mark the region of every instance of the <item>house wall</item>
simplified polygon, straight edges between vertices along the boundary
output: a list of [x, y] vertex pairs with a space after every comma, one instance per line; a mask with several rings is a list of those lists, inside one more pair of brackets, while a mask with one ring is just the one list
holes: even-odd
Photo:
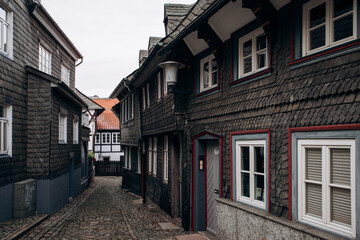
[[[123, 174], [122, 187], [128, 189], [132, 192], [137, 194], [140, 195], [142, 194], [142, 178], [141, 173], [138, 172], [138, 147], [131, 147], [131, 157], [132, 157], [131, 161], [131, 165], [130, 169], [124, 168], [123, 169]], [[123, 146], [125, 152], [125, 148], [131, 146]], [[143, 166], [140, 166], [140, 170], [141, 168]], [[125, 158], [126, 160], [126, 155]], [[141, 165], [141, 160], [140, 163]]]
[[[139, 146], [140, 133], [139, 133], [141, 121], [140, 110], [141, 112], [141, 106], [140, 102], [142, 101], [141, 95], [138, 90], [137, 92], [132, 93], [134, 94], [134, 119], [130, 120], [126, 122], [121, 122], [120, 120], [121, 144], [124, 145]], [[120, 101], [123, 99], [119, 99]]]
[[[220, 91], [200, 98], [189, 96], [188, 121], [190, 127], [185, 130], [187, 137], [187, 142], [191, 142], [193, 136], [206, 131], [212, 132], [224, 138], [223, 159], [223, 181], [222, 190], [225, 198], [230, 199], [230, 143], [230, 132], [266, 129], [270, 129], [270, 213], [276, 216], [289, 218], [289, 203], [288, 128], [294, 127], [348, 124], [360, 122], [360, 116], [358, 112], [360, 101], [360, 80], [357, 68], [359, 58], [358, 52], [351, 53], [340, 57], [336, 57], [296, 69], [290, 69], [288, 63], [291, 59], [291, 26], [292, 12], [288, 6], [280, 10], [277, 22], [277, 32], [276, 39], [272, 39], [271, 51], [272, 71], [271, 76], [250, 82], [245, 82], [236, 86], [230, 86], [232, 71], [232, 40], [225, 42], [223, 55], [224, 59], [219, 70], [220, 84]], [[188, 167], [192, 164], [192, 149], [188, 147], [187, 158]], [[194, 82], [190, 81], [188, 87], [192, 88]], [[186, 176], [191, 180], [191, 175]], [[228, 218], [226, 223], [233, 218]]]
[[[61, 72], [61, 62], [68, 63], [71, 70], [71, 82], [70, 86], [74, 88], [75, 80], [75, 61], [70, 58], [67, 54], [29, 14], [28, 7], [25, 0], [13, 1], [5, 0], [1, 2], [13, 10], [13, 59], [0, 54], [0, 67], [1, 71], [0, 78], [0, 85], [2, 89], [0, 92], [0, 103], [12, 105], [13, 109], [12, 116], [13, 114], [13, 138], [12, 145], [13, 153], [11, 158], [3, 157], [0, 158], [0, 186], [23, 180], [27, 178], [27, 155], [28, 143], [27, 135], [28, 92], [28, 85], [25, 66], [31, 66], [38, 69], [39, 41], [43, 41], [51, 48], [52, 56], [52, 75], [60, 79]], [[33, 173], [31, 169], [30, 175]]]
[[[104, 157], [110, 157], [110, 161], [119, 161], [123, 159], [124, 155], [124, 150], [122, 145], [120, 144], [116, 144], [112, 143], [112, 133], [117, 133], [120, 131], [118, 130], [96, 130], [98, 131], [96, 132], [100, 134], [100, 144], [95, 144], [94, 147], [94, 152], [96, 160], [100, 160], [102, 161]], [[102, 133], [110, 133], [110, 144], [103, 144], [102, 141]]]

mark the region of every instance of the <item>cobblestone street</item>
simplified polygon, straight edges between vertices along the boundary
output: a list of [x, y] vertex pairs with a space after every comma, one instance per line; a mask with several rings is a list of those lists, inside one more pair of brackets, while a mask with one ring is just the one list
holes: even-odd
[[173, 239], [174, 236], [184, 234], [182, 228], [176, 226], [174, 220], [159, 210], [154, 210], [141, 204], [141, 200], [138, 196], [121, 189], [121, 178], [117, 177], [97, 177], [92, 185], [83, 193], [57, 213], [51, 216], [46, 220], [19, 239]]

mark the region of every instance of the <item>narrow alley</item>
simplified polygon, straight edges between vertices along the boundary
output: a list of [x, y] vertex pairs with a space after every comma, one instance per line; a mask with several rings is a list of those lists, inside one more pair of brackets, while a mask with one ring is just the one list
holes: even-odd
[[[96, 177], [92, 184], [80, 195], [73, 200], [57, 213], [52, 215], [30, 231], [20, 237], [19, 239], [205, 239], [201, 234], [194, 234], [183, 236], [178, 236], [185, 234], [180, 226], [174, 220], [157, 208], [142, 204], [142, 199], [135, 195], [121, 188], [122, 177]], [[4, 239], [13, 239], [13, 237], [6, 237], [3, 231]]]

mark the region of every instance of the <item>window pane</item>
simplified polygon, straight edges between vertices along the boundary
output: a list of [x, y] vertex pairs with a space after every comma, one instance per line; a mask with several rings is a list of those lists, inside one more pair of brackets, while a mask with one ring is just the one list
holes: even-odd
[[331, 188], [331, 221], [333, 222], [337, 222], [349, 225], [351, 225], [351, 191], [347, 189], [333, 188]]
[[[7, 151], [7, 140], [8, 142], [7, 137], [8, 139], [7, 133], [8, 129], [7, 131], [7, 124], [5, 121], [4, 126], [3, 132], [4, 130], [3, 135], [4, 133], [4, 149], [2, 150]], [[1, 137], [1, 133], [0, 135]]]
[[209, 86], [209, 64], [207, 61], [205, 64], [204, 62], [203, 69], [203, 88], [208, 88]]
[[310, 32], [310, 50], [318, 48], [325, 45], [325, 26], [323, 26], [311, 31]]
[[256, 39], [257, 46], [256, 44], [257, 51], [261, 50], [266, 48], [266, 36], [264, 33], [262, 34], [258, 36], [257, 37], [257, 41]]
[[315, 217], [320, 217], [321, 219], [322, 213], [322, 186], [317, 184], [314, 184], [306, 183], [306, 214], [308, 214]]
[[259, 69], [265, 67], [266, 59], [266, 53], [264, 52], [262, 53], [258, 53], [257, 56], [257, 68]]
[[343, 14], [353, 10], [353, 0], [334, 0], [334, 17], [337, 17]]
[[5, 10], [1, 7], [0, 8], [0, 18], [6, 21], [7, 21], [6, 15], [7, 15]]
[[0, 106], [0, 117], [5, 117], [4, 114], [4, 107], [2, 106]]
[[249, 147], [241, 147], [242, 164], [241, 169], [244, 170], [249, 171]]
[[349, 37], [353, 35], [353, 15], [351, 14], [349, 15], [348, 15], [335, 21], [334, 22], [334, 40], [335, 42], [345, 38]]
[[252, 59], [251, 57], [247, 57], [249, 58], [244, 59], [244, 73], [247, 73], [252, 71]]
[[320, 148], [307, 148], [306, 151], [305, 157], [306, 157], [305, 161], [306, 167], [306, 180], [322, 181], [322, 149]]
[[5, 149], [2, 149], [2, 145], [3, 137], [4, 132], [2, 128], [3, 128], [4, 124], [4, 123], [0, 121], [0, 151], [3, 151]]
[[3, 31], [4, 35], [4, 40], [3, 38], [4, 42], [4, 51], [7, 52], [7, 50], [8, 46], [7, 48], [8, 43], [7, 45], [8, 39], [7, 40], [8, 36], [8, 28], [5, 24], [4, 29], [4, 33]]
[[213, 59], [211, 61], [212, 67], [212, 71], [216, 71], [218, 67], [217, 60]]
[[264, 147], [254, 147], [254, 171], [260, 173], [264, 173]]
[[217, 85], [217, 81], [218, 83], [217, 78], [217, 71], [216, 71], [212, 73], [212, 85]]
[[0, 49], [4, 51], [3, 47], [2, 38], [2, 25], [0, 21]]
[[250, 189], [249, 187], [250, 183], [249, 174], [247, 173], [241, 173], [242, 185], [242, 191], [241, 195], [246, 197], [250, 197]]
[[321, 24], [325, 22], [326, 4], [324, 3], [310, 10], [310, 28], [312, 28]]
[[330, 150], [331, 172], [331, 183], [338, 184], [346, 185], [350, 186], [351, 181], [350, 179], [351, 175], [350, 168], [350, 149], [332, 149]]
[[255, 179], [255, 190], [254, 188], [255, 195], [255, 199], [260, 201], [264, 201], [264, 193], [265, 195], [264, 188], [264, 176], [260, 175], [254, 175]]
[[245, 57], [251, 54], [252, 52], [252, 40], [250, 40], [244, 43], [243, 44], [243, 56]]

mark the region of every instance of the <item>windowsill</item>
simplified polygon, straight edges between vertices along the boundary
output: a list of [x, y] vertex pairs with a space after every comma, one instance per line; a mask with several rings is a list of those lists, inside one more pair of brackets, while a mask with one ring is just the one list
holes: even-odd
[[0, 154], [0, 161], [4, 159], [8, 159], [12, 158], [12, 156], [7, 154]]
[[326, 60], [344, 55], [355, 52], [360, 50], [360, 40], [358, 39], [340, 45], [328, 48], [319, 52], [314, 53], [297, 59], [295, 59], [289, 62], [288, 65], [291, 69], [295, 69], [307, 66], [316, 63]]
[[293, 221], [280, 217], [277, 216], [260, 209], [241, 203], [234, 201], [232, 201], [228, 199], [220, 198], [221, 199], [216, 199], [220, 204], [224, 204], [229, 206], [249, 213], [276, 223], [290, 228], [295, 230], [309, 234], [317, 238], [324, 239], [332, 239], [337, 240], [344, 239], [340, 237], [332, 234], [301, 223]]
[[[126, 124], [131, 122], [134, 121], [134, 117], [133, 119], [128, 120], [124, 122], [121, 122], [121, 124]], [[145, 108], [144, 110], [146, 110]]]
[[62, 145], [68, 144], [67, 143], [67, 142], [59, 140], [59, 144]]
[[141, 172], [137, 171], [136, 174], [141, 175]]
[[194, 94], [193, 97], [194, 98], [198, 98], [207, 96], [215, 93], [219, 91], [220, 87], [218, 86], [215, 87], [202, 92]]
[[13, 58], [10, 56], [11, 55], [0, 51], [0, 55], [1, 55], [7, 58], [12, 61], [13, 61]]
[[257, 72], [254, 73], [250, 75], [248, 75], [233, 81], [228, 84], [232, 86], [237, 86], [241, 85], [254, 81], [258, 80], [271, 76], [272, 72], [272, 68], [267, 68], [267, 69]]

